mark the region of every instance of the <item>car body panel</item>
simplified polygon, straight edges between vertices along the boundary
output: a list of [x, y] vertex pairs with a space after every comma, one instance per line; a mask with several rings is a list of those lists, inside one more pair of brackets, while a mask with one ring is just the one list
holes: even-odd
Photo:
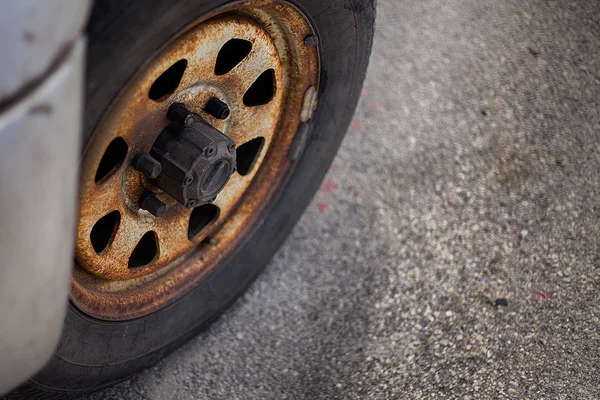
[[43, 366], [52, 354], [60, 335], [67, 306], [69, 281], [72, 265], [77, 191], [77, 168], [79, 164], [83, 73], [85, 42], [82, 33], [90, 2], [77, 0], [27, 1], [5, 3], [0, 26], [0, 49], [5, 55], [0, 77], [0, 255], [0, 395], [25, 380]]

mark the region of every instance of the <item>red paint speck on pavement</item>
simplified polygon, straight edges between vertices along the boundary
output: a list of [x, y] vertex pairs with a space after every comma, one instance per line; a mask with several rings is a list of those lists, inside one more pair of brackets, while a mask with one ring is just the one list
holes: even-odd
[[552, 293], [548, 291], [535, 291], [533, 295], [536, 298], [545, 300], [551, 297]]
[[319, 212], [323, 212], [328, 208], [329, 204], [324, 202], [322, 202], [317, 204], [317, 209], [318, 207]]
[[335, 183], [330, 180], [325, 180], [323, 184], [322, 188], [324, 192], [328, 192], [332, 193], [336, 191], [337, 191], [338, 187]]
[[351, 127], [352, 129], [357, 130], [362, 129], [365, 125], [365, 123], [363, 121], [355, 120], [353, 122], [352, 120]]
[[370, 110], [374, 112], [378, 112], [380, 111], [382, 107], [380, 103], [373, 103], [369, 108]]

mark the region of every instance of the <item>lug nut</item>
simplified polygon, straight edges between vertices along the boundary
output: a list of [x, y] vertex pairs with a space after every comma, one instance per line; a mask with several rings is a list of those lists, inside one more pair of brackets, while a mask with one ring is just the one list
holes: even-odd
[[154, 193], [147, 191], [146, 190], [140, 198], [138, 202], [140, 208], [145, 210], [149, 212], [156, 217], [161, 217], [166, 211], [166, 205], [156, 197]]
[[186, 108], [183, 103], [173, 103], [170, 107], [167, 113], [167, 117], [170, 121], [178, 123], [182, 125], [186, 125], [188, 123], [188, 119], [193, 118], [193, 113]]
[[213, 97], [207, 102], [204, 108], [207, 113], [220, 120], [226, 119], [230, 114], [230, 110], [226, 103], [215, 97]]
[[134, 158], [132, 166], [143, 174], [149, 179], [154, 179], [158, 177], [162, 171], [162, 165], [155, 159], [147, 153], [138, 153]]

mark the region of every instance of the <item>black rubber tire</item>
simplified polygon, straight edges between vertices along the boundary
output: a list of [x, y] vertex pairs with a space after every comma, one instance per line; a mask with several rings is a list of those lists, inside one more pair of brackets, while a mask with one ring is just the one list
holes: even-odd
[[[205, 328], [241, 295], [264, 268], [297, 221], [319, 186], [343, 138], [360, 95], [372, 46], [375, 8], [374, 0], [293, 0], [311, 19], [319, 37], [322, 71], [318, 107], [311, 124], [311, 132], [305, 150], [297, 162], [287, 184], [244, 244], [210, 276], [179, 301], [146, 317], [120, 322], [101, 321], [85, 315], [70, 304], [62, 338], [54, 356], [46, 367], [26, 384], [10, 394], [8, 398], [75, 398], [111, 385], [154, 364]], [[179, 30], [199, 17], [230, 1], [222, 0], [203, 0], [103, 1], [95, 3], [88, 29], [89, 40], [86, 97], [85, 134], [86, 141], [108, 105], [122, 87], [147, 58]]]

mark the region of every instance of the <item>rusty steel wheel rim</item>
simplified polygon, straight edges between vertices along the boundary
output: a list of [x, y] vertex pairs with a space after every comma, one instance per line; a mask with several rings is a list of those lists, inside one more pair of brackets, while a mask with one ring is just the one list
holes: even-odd
[[[218, 10], [184, 29], [147, 62], [125, 87], [107, 111], [84, 149], [81, 167], [80, 214], [77, 231], [76, 256], [71, 285], [71, 300], [80, 310], [94, 317], [109, 320], [124, 320], [146, 315], [171, 303], [191, 290], [242, 242], [283, 184], [304, 141], [303, 133], [316, 107], [319, 75], [319, 57], [314, 33], [308, 20], [297, 8], [284, 1], [260, 0], [237, 3]], [[148, 150], [158, 135], [169, 123], [165, 116], [170, 105], [181, 102], [235, 142], [238, 156], [238, 168], [214, 203], [191, 210], [182, 206], [167, 194], [154, 186], [131, 165], [134, 155]], [[150, 191], [167, 206], [165, 213], [160, 219], [139, 207], [138, 200], [145, 191]], [[222, 100], [231, 108], [228, 118], [219, 119], [204, 110], [205, 103], [214, 96]]]

